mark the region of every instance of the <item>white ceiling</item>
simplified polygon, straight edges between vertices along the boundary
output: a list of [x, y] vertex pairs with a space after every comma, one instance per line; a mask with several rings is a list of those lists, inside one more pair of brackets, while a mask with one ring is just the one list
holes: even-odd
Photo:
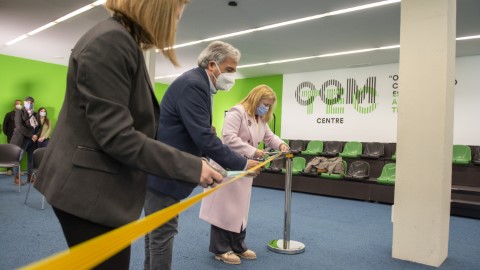
[[[400, 20], [400, 3], [385, 6], [311, 21], [260, 32], [223, 39], [240, 49], [242, 53], [241, 65], [360, 49], [386, 46], [399, 44]], [[70, 50], [84, 33], [98, 22], [108, 17], [106, 10], [101, 6], [95, 8], [8, 47], [2, 44], [95, 1], [93, 0], [0, 0], [0, 54], [9, 55], [68, 66]], [[238, 7], [227, 6], [228, 0], [192, 0], [185, 10], [177, 31], [177, 44], [263, 26], [285, 21], [380, 1], [379, 0], [237, 0]], [[369, 65], [374, 65], [398, 62], [399, 49], [386, 50], [279, 64], [238, 69], [240, 77], [253, 77]], [[457, 0], [457, 37], [480, 35], [480, 0]], [[182, 67], [176, 69], [158, 53], [155, 77], [181, 73], [196, 66], [196, 58], [207, 43], [176, 49]], [[457, 41], [457, 56], [480, 55], [480, 39]], [[157, 82], [169, 83], [172, 79], [157, 79]]]

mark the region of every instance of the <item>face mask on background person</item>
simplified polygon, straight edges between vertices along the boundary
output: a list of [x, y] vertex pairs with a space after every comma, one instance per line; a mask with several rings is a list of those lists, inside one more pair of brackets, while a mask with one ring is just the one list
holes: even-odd
[[216, 81], [215, 85], [217, 90], [222, 90], [228, 92], [232, 88], [235, 83], [235, 79], [236, 73], [222, 73], [219, 68], [217, 63], [215, 62], [216, 65], [218, 70], [219, 70], [220, 74], [217, 79], [213, 73], [212, 73], [216, 80]]
[[22, 109], [22, 105], [18, 104], [16, 106], [15, 104], [15, 108], [18, 110], [21, 110]]
[[256, 114], [259, 116], [263, 116], [268, 112], [269, 108], [270, 107], [263, 105], [265, 104], [260, 104], [256, 109]]
[[33, 104], [32, 104], [29, 102], [24, 102], [24, 108], [27, 110], [33, 110]]
[[41, 117], [45, 117], [47, 113], [43, 111], [41, 111], [40, 114]]

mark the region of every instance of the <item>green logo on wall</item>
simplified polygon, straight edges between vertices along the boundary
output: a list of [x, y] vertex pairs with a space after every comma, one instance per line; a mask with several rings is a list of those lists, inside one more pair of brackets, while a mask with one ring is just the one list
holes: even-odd
[[331, 79], [323, 83], [321, 87], [317, 90], [312, 82], [303, 82], [298, 85], [295, 92], [295, 97], [298, 104], [307, 107], [307, 114], [313, 114], [313, 103], [318, 96], [326, 106], [326, 114], [344, 114], [345, 105], [353, 105], [353, 107], [358, 113], [365, 114], [373, 112], [378, 107], [375, 101], [378, 94], [376, 90], [376, 77], [369, 77], [366, 82], [363, 88], [359, 88], [355, 79], [347, 79], [346, 90], [338, 80]]

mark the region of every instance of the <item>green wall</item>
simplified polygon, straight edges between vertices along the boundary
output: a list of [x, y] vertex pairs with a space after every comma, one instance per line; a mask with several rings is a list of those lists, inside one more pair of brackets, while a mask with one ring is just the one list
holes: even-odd
[[[15, 99], [24, 100], [26, 96], [32, 96], [35, 100], [35, 110], [41, 107], [46, 107], [52, 124], [53, 130], [64, 99], [66, 84], [67, 66], [53, 64], [21, 58], [13, 57], [0, 54], [0, 125], [3, 125], [3, 121], [5, 114], [13, 109], [13, 104]], [[224, 112], [238, 103], [256, 86], [262, 84], [267, 84], [277, 93], [277, 106], [275, 110], [276, 120], [276, 134], [280, 136], [283, 75], [270, 76], [242, 79], [236, 80], [235, 86], [228, 92], [219, 91], [214, 98], [213, 124], [217, 129], [217, 133], [220, 134], [223, 124]], [[155, 95], [160, 102], [168, 86], [167, 84], [156, 83], [155, 85]], [[0, 143], [7, 143], [6, 136], [0, 128]]]
[[[54, 127], [64, 98], [67, 68], [64, 66], [52, 64], [20, 58], [0, 55], [0, 112], [1, 122], [2, 126], [5, 114], [12, 110], [14, 101], [16, 99], [24, 100], [26, 96], [32, 96], [35, 100], [35, 110], [41, 107], [46, 107], [48, 113], [48, 117], [52, 120], [52, 126]], [[0, 143], [6, 143], [6, 137], [2, 130], [0, 138]]]
[[157, 98], [159, 102], [160, 102], [167, 89], [169, 85], [160, 83], [155, 83], [154, 91], [155, 95]]
[[[24, 100], [26, 96], [32, 96], [35, 100], [35, 110], [41, 107], [46, 107], [53, 129], [55, 126], [56, 120], [64, 98], [67, 68], [64, 66], [52, 64], [15, 57], [0, 55], [0, 125], [3, 125], [3, 121], [6, 114], [13, 109], [13, 104], [16, 99]], [[6, 135], [0, 130], [0, 143], [7, 143]], [[26, 168], [26, 157], [22, 163], [22, 168]]]

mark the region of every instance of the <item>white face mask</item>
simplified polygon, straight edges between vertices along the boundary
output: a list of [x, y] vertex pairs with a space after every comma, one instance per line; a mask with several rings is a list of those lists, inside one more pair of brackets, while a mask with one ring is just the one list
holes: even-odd
[[26, 102], [25, 100], [24, 104], [24, 108], [27, 110], [33, 110], [33, 106], [30, 102]]
[[216, 62], [215, 63], [216, 65], [218, 70], [220, 71], [220, 76], [219, 74], [218, 78], [212, 73], [216, 80], [215, 86], [217, 90], [222, 90], [227, 92], [231, 90], [232, 87], [234, 86], [235, 82], [236, 73], [222, 73], [219, 68]]
[[45, 117], [46, 116], [46, 112], [42, 112], [44, 111], [40, 112], [40, 116]]
[[22, 105], [18, 104], [14, 107], [18, 110], [21, 110], [22, 109]]

